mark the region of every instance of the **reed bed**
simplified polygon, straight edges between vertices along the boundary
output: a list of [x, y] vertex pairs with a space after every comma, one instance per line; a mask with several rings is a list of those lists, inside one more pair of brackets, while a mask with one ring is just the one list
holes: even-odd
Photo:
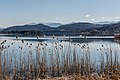
[[0, 80], [38, 80], [42, 79], [53, 80], [58, 80], [56, 79], [63, 80], [110, 80], [119, 80], [120, 78], [120, 55], [118, 50], [120, 49], [119, 44], [113, 51], [113, 45], [104, 44], [100, 44], [100, 46], [98, 47], [90, 45], [90, 43], [77, 43], [66, 41], [60, 41], [54, 37], [51, 42], [43, 41], [45, 42], [33, 42], [21, 40], [22, 41], [18, 40], [17, 41], [13, 40], [12, 41], [6, 40], [1, 40], [0, 43]]

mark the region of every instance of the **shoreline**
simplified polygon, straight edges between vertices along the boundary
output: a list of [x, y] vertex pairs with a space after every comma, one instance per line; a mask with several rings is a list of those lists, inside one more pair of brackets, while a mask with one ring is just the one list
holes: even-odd
[[[98, 73], [94, 73], [88, 76], [84, 76], [86, 75], [83, 76], [79, 75], [71, 75], [59, 77], [51, 77], [43, 78], [41, 77], [39, 78], [40, 77], [33, 79], [28, 78], [30, 79], [26, 78], [28, 79], [25, 78], [25, 80], [119, 80], [120, 78], [120, 74], [117, 75], [113, 74], [115, 75], [110, 75], [102, 74], [98, 75]], [[12, 78], [10, 76], [6, 76], [5, 74], [4, 79], [5, 80], [11, 80]], [[2, 80], [2, 76], [0, 74], [0, 80]], [[22, 80], [22, 78], [19, 78], [19, 80]], [[16, 80], [16, 79], [12, 79], [14, 80]]]

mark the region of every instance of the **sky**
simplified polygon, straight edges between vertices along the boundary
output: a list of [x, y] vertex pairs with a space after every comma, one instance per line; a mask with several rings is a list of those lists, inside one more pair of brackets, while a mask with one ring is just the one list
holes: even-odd
[[51, 22], [60, 23], [64, 23], [81, 22], [91, 22], [108, 21], [119, 21], [120, 19], [120, 0], [0, 0], [0, 27], [6, 27], [16, 25], [20, 25], [32, 23]]

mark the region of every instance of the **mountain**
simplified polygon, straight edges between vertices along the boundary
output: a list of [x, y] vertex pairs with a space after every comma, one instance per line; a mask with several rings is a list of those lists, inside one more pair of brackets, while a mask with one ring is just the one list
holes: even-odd
[[3, 29], [4, 31], [4, 28], [0, 28], [0, 33]]
[[57, 29], [57, 30], [66, 31], [84, 31], [88, 29], [99, 27], [100, 27], [102, 26], [90, 23], [78, 22], [80, 23], [73, 23], [59, 26]]
[[113, 24], [117, 22], [114, 21], [103, 21], [99, 22], [94, 22], [94, 24]]
[[52, 27], [58, 27], [62, 25], [61, 23], [43, 23], [46, 25]]
[[52, 30], [52, 28], [46, 25], [40, 24], [31, 24], [33, 25], [29, 24], [31, 25], [27, 24], [29, 25], [17, 26], [9, 27], [3, 30], [3, 32], [7, 32], [16, 31], [48, 31]]
[[110, 24], [106, 25], [106, 27], [104, 27], [104, 30], [106, 30], [116, 33], [116, 32], [120, 32], [120, 22], [116, 22], [118, 23]]
[[[31, 24], [33, 25], [30, 24], [21, 26], [17, 26], [9, 27], [3, 30], [3, 32], [19, 31], [82, 31], [93, 28], [97, 27], [101, 27], [100, 26], [95, 24], [89, 23], [85, 23], [81, 22], [83, 23], [73, 23], [69, 24], [61, 25], [55, 28], [53, 27], [49, 27], [48, 25], [40, 24]], [[60, 24], [58, 23], [51, 23], [54, 24]]]
[[120, 31], [120, 22], [107, 24], [98, 24], [83, 22], [77, 22], [79, 23], [74, 23], [61, 25], [57, 27], [51, 27], [47, 25], [43, 24], [39, 23], [41, 24], [32, 24], [32, 25], [30, 24], [21, 26], [17, 26], [9, 27], [3, 30], [2, 32], [5, 33], [13, 33], [26, 34], [31, 35], [29, 34], [36, 35], [34, 34], [40, 35], [38, 34], [43, 35], [54, 35], [52, 34], [57, 35], [62, 35], [64, 34], [69, 36], [70, 35], [114, 35], [115, 33], [119, 33]]
[[120, 33], [120, 22], [116, 22], [116, 23], [107, 24], [103, 24], [101, 25], [102, 27], [95, 28], [87, 30], [88, 33], [89, 31], [89, 34], [94, 35], [113, 35], [117, 33]]

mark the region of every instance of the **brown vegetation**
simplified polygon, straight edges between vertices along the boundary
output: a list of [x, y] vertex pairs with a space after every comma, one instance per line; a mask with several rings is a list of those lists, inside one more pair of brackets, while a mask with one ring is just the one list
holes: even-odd
[[[91, 54], [89, 50], [90, 46], [87, 44], [73, 44], [69, 43], [67, 44], [63, 44], [60, 42], [52, 42], [52, 46], [49, 50], [47, 43], [41, 42], [34, 45], [32, 44], [33, 43], [29, 44], [22, 40], [21, 43], [23, 45], [18, 45], [16, 46], [20, 48], [16, 50], [18, 53], [15, 52], [15, 42], [9, 44], [11, 45], [7, 46], [4, 44], [8, 41], [5, 41], [5, 40], [1, 42], [0, 55], [0, 80], [4, 79], [5, 80], [9, 80], [10, 78], [14, 80], [31, 80], [35, 79], [38, 80], [42, 79], [53, 80], [111, 80], [119, 80], [120, 78], [120, 63], [118, 53], [119, 52], [113, 53], [111, 49], [108, 49], [108, 52], [104, 52], [104, 46], [106, 45], [101, 45], [101, 47], [99, 51], [102, 52], [99, 54], [101, 54], [99, 63], [100, 63], [99, 67], [100, 67], [98, 70], [97, 66], [93, 63], [97, 63], [95, 62], [91, 62]], [[23, 49], [25, 48], [28, 52], [25, 53]], [[34, 53], [32, 49], [32, 48], [35, 48]], [[15, 54], [18, 54], [19, 56], [18, 58]], [[79, 52], [77, 49], [78, 46]], [[12, 51], [9, 49], [13, 49]], [[81, 54], [81, 56], [78, 55]], [[16, 59], [19, 58], [18, 60]]]

